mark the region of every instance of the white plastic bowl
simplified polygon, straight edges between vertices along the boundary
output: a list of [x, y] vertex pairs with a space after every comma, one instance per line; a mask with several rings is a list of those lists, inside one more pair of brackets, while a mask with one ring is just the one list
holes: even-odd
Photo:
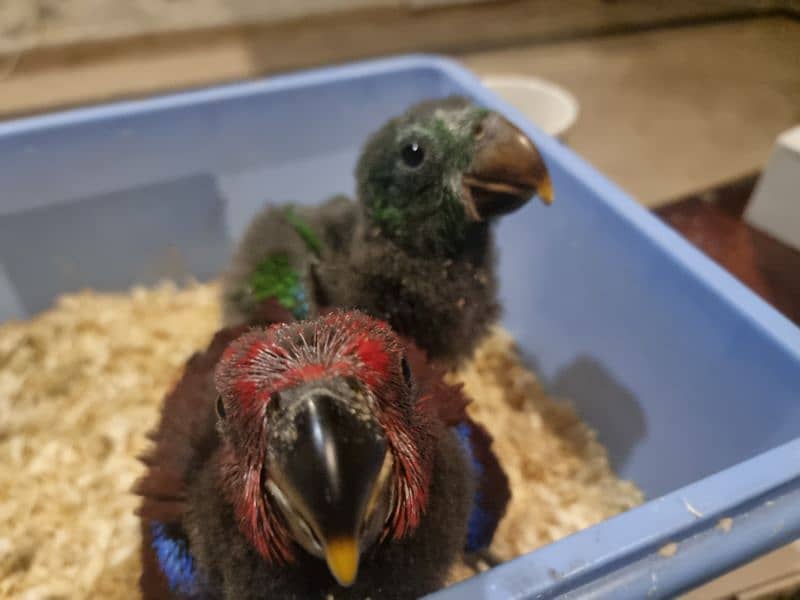
[[577, 119], [579, 112], [579, 105], [575, 97], [562, 87], [547, 81], [529, 76], [507, 75], [483, 77], [483, 83], [522, 113], [548, 134], [563, 140]]

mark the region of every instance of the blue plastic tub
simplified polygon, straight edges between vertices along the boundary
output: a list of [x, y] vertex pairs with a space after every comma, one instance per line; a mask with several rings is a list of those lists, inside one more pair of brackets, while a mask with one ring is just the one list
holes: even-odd
[[[621, 475], [634, 479], [653, 501], [438, 594], [440, 598], [660, 597], [674, 595], [800, 535], [800, 331], [555, 140], [546, 137], [458, 65], [436, 57], [414, 56], [325, 69], [152, 99], [85, 109], [0, 124], [0, 320], [24, 316], [46, 308], [57, 294], [89, 286], [105, 290], [172, 277], [215, 277], [248, 220], [267, 200], [317, 202], [336, 192], [352, 192], [354, 159], [367, 133], [415, 100], [459, 93], [503, 110], [536, 140], [551, 170], [558, 201], [550, 209], [532, 203], [500, 225], [502, 295], [506, 308], [504, 320], [550, 388], [574, 398], [585, 419], [598, 430]], [[675, 554], [657, 552], [668, 543], [677, 543]]]

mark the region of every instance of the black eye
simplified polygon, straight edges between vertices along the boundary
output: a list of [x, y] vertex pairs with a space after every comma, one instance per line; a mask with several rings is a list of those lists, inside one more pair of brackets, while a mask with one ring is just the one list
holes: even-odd
[[408, 167], [415, 168], [420, 166], [423, 162], [425, 158], [425, 153], [422, 147], [417, 142], [413, 142], [403, 147], [401, 154], [403, 161]]
[[401, 360], [401, 368], [403, 377], [405, 382], [407, 386], [410, 386], [412, 381], [412, 376], [409, 364], [405, 356]]
[[282, 407], [281, 397], [280, 392], [274, 392], [270, 394], [268, 406], [276, 410], [280, 410]]
[[218, 396], [216, 402], [216, 412], [219, 418], [224, 420], [226, 414], [223, 400], [221, 396]]

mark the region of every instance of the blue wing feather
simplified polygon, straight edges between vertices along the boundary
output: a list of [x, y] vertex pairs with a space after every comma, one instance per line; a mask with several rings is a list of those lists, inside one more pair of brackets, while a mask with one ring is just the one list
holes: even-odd
[[186, 540], [170, 535], [163, 523], [155, 521], [151, 523], [152, 547], [172, 592], [192, 597], [199, 592], [198, 579], [195, 564], [187, 545]]
[[483, 427], [471, 421], [465, 421], [453, 427], [472, 465], [477, 484], [473, 501], [473, 507], [469, 516], [467, 537], [465, 552], [471, 553], [487, 548], [490, 544], [500, 520], [504, 514], [510, 496], [510, 492], [507, 479], [490, 447], [491, 438]]

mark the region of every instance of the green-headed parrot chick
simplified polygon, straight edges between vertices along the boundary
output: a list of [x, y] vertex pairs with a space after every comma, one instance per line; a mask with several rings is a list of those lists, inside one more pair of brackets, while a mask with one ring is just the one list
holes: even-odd
[[359, 308], [390, 323], [397, 332], [411, 338], [434, 359], [453, 363], [471, 355], [476, 344], [499, 314], [491, 222], [519, 208], [535, 194], [549, 204], [553, 195], [547, 168], [532, 141], [504, 117], [460, 97], [419, 103], [384, 125], [368, 141], [357, 164], [357, 201], [338, 196], [319, 207], [280, 206], [267, 208], [252, 221], [223, 280], [226, 323], [246, 322], [258, 300], [276, 295], [297, 317], [315, 313], [319, 305]]
[[148, 470], [136, 489], [141, 496], [142, 562], [141, 588], [145, 599], [313, 600], [415, 598], [439, 588], [462, 549], [488, 543], [509, 499], [508, 482], [492, 451], [490, 437], [465, 411], [467, 401], [459, 386], [451, 386], [415, 346], [396, 335], [386, 324], [356, 311], [331, 311], [313, 320], [296, 322], [278, 305], [261, 306], [258, 321], [271, 327], [238, 326], [219, 331], [208, 348], [189, 359], [180, 381], [166, 398], [152, 451], [143, 459]]

